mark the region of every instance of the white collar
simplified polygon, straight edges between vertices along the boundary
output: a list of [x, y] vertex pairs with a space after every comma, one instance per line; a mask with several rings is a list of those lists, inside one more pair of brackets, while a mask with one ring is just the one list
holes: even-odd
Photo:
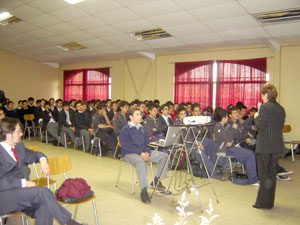
[[140, 124], [135, 124], [130, 121], [129, 120], [128, 124], [130, 128], [135, 127], [138, 129], [142, 128], [143, 126], [139, 123]]

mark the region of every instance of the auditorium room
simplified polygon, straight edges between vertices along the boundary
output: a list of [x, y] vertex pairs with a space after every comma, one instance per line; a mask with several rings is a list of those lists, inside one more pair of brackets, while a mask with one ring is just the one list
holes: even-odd
[[81, 224], [98, 225], [228, 225], [300, 225], [300, 100], [300, 0], [36, 0], [0, 0], [0, 225], [77, 225]]

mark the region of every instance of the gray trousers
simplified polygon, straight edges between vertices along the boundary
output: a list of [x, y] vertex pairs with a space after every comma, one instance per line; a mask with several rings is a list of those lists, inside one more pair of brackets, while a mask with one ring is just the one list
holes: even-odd
[[[147, 187], [148, 185], [147, 173], [146, 162], [142, 159], [140, 155], [136, 154], [128, 154], [123, 157], [124, 161], [125, 161], [135, 166], [136, 168], [138, 178], [141, 190]], [[170, 162], [165, 163], [168, 158], [168, 154], [154, 150], [155, 151], [151, 151], [151, 156], [149, 157], [149, 161], [156, 163], [157, 163], [158, 167], [155, 177], [160, 178], [158, 177], [162, 178], [166, 177], [166, 175], [168, 168], [168, 163]]]
[[57, 141], [59, 140], [58, 131], [58, 123], [56, 122], [50, 122], [52, 123], [48, 123], [47, 126], [47, 132]]
[[[89, 150], [91, 138], [89, 131], [86, 129], [81, 129], [80, 131], [80, 135], [83, 136], [84, 140], [85, 148], [87, 150]], [[78, 143], [81, 143], [82, 142], [80, 137], [80, 142]]]
[[[69, 137], [70, 138], [73, 144], [74, 142], [75, 144], [75, 138], [76, 140], [75, 133], [68, 127], [62, 126], [61, 132], [60, 136], [61, 134], [61, 137], [63, 137], [63, 133], [67, 134], [66, 135], [67, 141]], [[62, 141], [64, 140], [62, 139], [61, 139]], [[64, 144], [63, 142], [62, 144]]]

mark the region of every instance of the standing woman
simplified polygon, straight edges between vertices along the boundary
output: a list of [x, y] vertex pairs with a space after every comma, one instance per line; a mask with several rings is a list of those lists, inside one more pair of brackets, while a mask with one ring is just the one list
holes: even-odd
[[278, 94], [276, 89], [274, 85], [270, 84], [265, 84], [261, 89], [261, 93], [262, 99], [264, 104], [260, 108], [259, 113], [254, 120], [256, 128], [258, 129], [256, 148], [256, 152], [258, 175], [260, 181], [260, 185], [257, 197], [256, 202], [253, 206], [254, 208], [263, 209], [271, 209], [274, 205], [275, 194], [276, 184], [276, 166], [278, 154], [280, 154], [283, 150], [283, 139], [282, 130], [284, 125], [285, 119], [285, 110], [276, 100]]

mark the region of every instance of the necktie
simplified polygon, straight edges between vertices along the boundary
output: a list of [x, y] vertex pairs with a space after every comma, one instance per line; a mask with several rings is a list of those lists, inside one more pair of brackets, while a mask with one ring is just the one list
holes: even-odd
[[12, 152], [17, 163], [18, 165], [18, 156], [14, 147], [11, 147], [11, 152]]

